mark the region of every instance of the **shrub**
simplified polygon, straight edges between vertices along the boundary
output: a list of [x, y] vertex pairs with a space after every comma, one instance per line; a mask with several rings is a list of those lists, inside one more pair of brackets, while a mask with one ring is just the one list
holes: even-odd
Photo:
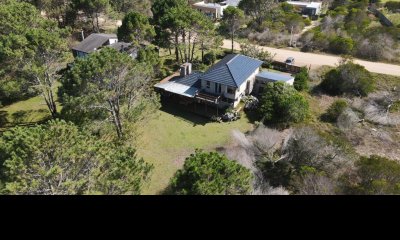
[[177, 194], [190, 195], [227, 195], [250, 194], [252, 190], [252, 182], [253, 178], [251, 172], [246, 168], [233, 161], [226, 158], [226, 156], [214, 152], [206, 153], [200, 150], [196, 150], [195, 154], [191, 154], [185, 161], [183, 169], [178, 171], [172, 180], [172, 191]]
[[351, 38], [337, 37], [330, 42], [330, 43], [329, 47], [331, 52], [338, 54], [350, 54], [352, 51], [354, 47], [354, 42]]
[[353, 174], [347, 174], [342, 177], [342, 181], [344, 182], [344, 192], [350, 194], [400, 194], [400, 164], [387, 158], [374, 155], [368, 157], [361, 157], [355, 164], [357, 168]]
[[281, 82], [276, 82], [274, 83], [269, 83], [267, 84], [261, 97], [260, 104], [258, 111], [260, 118], [264, 119], [265, 122], [280, 123], [287, 124], [296, 123], [305, 120], [308, 115], [309, 107], [307, 100], [301, 95], [291, 86]]
[[306, 26], [310, 26], [312, 22], [309, 18], [305, 18], [307, 19], [304, 19], [304, 22]]
[[326, 119], [327, 120], [331, 122], [336, 122], [338, 118], [345, 110], [348, 106], [348, 103], [343, 99], [339, 99], [332, 103], [330, 107], [327, 110], [326, 114], [324, 115]]
[[209, 52], [204, 55], [203, 63], [207, 65], [211, 65], [214, 64], [217, 58], [216, 53], [213, 51]]
[[307, 90], [308, 88], [308, 83], [309, 77], [307, 68], [303, 67], [299, 73], [297, 74], [296, 74], [294, 82], [294, 88], [299, 91]]
[[366, 70], [363, 66], [359, 65], [347, 60], [343, 60], [337, 68], [330, 71], [326, 73], [323, 80], [319, 86], [326, 92], [333, 95], [338, 95], [346, 93], [359, 96], [366, 96], [375, 89], [375, 85], [374, 80], [370, 72]]
[[396, 1], [389, 1], [385, 3], [385, 7], [389, 10], [393, 12], [394, 12], [400, 9], [400, 2]]

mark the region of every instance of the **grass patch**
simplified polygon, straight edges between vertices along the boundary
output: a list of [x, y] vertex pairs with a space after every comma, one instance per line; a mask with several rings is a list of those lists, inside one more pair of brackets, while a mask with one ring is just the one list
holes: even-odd
[[2, 108], [0, 108], [0, 113], [2, 120], [0, 120], [0, 130], [5, 130], [5, 129], [19, 125], [28, 125], [40, 122], [50, 118], [51, 115], [45, 103], [44, 99], [40, 95], [32, 98], [22, 101], [17, 102]]
[[[42, 96], [36, 96], [25, 100], [19, 101], [7, 106], [0, 108], [0, 130], [18, 125], [28, 125], [40, 122], [50, 118], [51, 115], [44, 100]], [[61, 112], [61, 106], [57, 100], [57, 90], [54, 91], [57, 106], [57, 110]], [[57, 81], [54, 87], [57, 88], [62, 84]]]
[[188, 112], [178, 112], [168, 108], [166, 111], [158, 110], [157, 117], [151, 120], [143, 127], [141, 135], [138, 140], [138, 156], [143, 157], [145, 161], [153, 164], [155, 168], [152, 174], [149, 184], [144, 187], [143, 194], [157, 194], [162, 192], [168, 185], [171, 178], [179, 168], [183, 165], [185, 158], [197, 148], [212, 150], [225, 144], [229, 141], [231, 132], [234, 128], [244, 132], [254, 129], [252, 125], [243, 113], [241, 119], [235, 122], [223, 123], [210, 122], [204, 118]]
[[395, 88], [400, 88], [400, 77], [396, 76], [389, 75], [383, 74], [371, 73], [374, 78], [376, 85], [376, 91], [380, 91], [379, 90], [383, 91], [392, 90]]

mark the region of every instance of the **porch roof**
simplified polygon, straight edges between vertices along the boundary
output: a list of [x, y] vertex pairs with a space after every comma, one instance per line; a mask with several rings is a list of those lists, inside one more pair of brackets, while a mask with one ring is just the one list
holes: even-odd
[[201, 85], [199, 78], [201, 74], [200, 72], [193, 72], [193, 73], [184, 77], [177, 76], [166, 82], [162, 82], [155, 85], [156, 88], [162, 89], [168, 92], [174, 93], [180, 95], [188, 97], [193, 98], [195, 97], [200, 88], [200, 83]]

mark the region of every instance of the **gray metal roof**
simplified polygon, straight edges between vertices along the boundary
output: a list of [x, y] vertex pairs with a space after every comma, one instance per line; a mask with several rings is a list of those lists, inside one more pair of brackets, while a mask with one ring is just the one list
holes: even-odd
[[118, 51], [123, 52], [125, 52], [129, 54], [135, 53], [136, 55], [139, 49], [137, 48], [139, 47], [132, 46], [132, 43], [121, 42], [117, 42], [107, 46], [115, 49]]
[[227, 5], [237, 7], [239, 4], [241, 0], [228, 0], [224, 1]]
[[201, 88], [201, 84], [200, 77], [202, 73], [200, 72], [193, 72], [193, 73], [184, 77], [180, 77], [180, 76], [172, 78], [170, 81], [156, 84], [155, 87], [166, 91], [185, 96], [193, 98], [200, 89]]
[[117, 39], [117, 35], [115, 34], [102, 34], [96, 33], [90, 35], [81, 42], [76, 46], [71, 49], [82, 52], [89, 53], [94, 51], [99, 48], [105, 44], [106, 44], [109, 39]]
[[230, 54], [214, 65], [207, 71], [201, 77], [201, 79], [237, 88], [241, 86], [256, 70], [258, 68], [262, 65], [262, 61], [238, 54]]
[[256, 75], [256, 78], [269, 79], [267, 80], [278, 81], [285, 81], [283, 82], [289, 81], [294, 79], [294, 77], [289, 75], [276, 73], [267, 71], [263, 71]]

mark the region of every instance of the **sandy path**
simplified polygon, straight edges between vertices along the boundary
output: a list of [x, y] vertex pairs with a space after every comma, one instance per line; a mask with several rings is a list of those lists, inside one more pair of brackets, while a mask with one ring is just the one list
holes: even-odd
[[[296, 62], [294, 63], [299, 66], [311, 66], [311, 68], [315, 68], [324, 65], [333, 66], [337, 65], [341, 58], [338, 56], [309, 53], [288, 50], [286, 49], [281, 49], [259, 46], [262, 48], [276, 55], [274, 59], [278, 61], [284, 61], [288, 57], [294, 57]], [[367, 61], [363, 60], [355, 59], [355, 62], [363, 66], [371, 72], [400, 76], [400, 65], [388, 64], [384, 63]], [[223, 48], [231, 49], [231, 40], [224, 40], [223, 44]], [[235, 42], [234, 46], [235, 50], [240, 50], [240, 45]]]

